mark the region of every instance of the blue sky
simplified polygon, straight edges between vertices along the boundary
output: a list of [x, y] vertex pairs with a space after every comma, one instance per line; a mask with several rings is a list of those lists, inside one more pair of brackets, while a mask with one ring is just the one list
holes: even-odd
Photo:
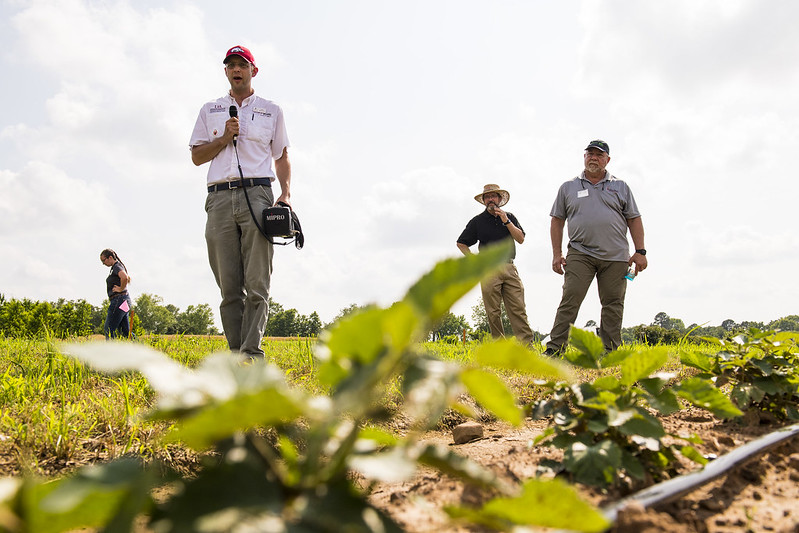
[[[254, 52], [260, 71], [253, 84], [257, 92], [285, 108], [293, 170], [292, 199], [306, 233], [306, 247], [277, 249], [272, 298], [307, 315], [316, 310], [325, 322], [351, 303], [389, 305], [438, 260], [458, 255], [454, 242], [467, 221], [481, 209], [472, 198], [487, 183], [497, 183], [512, 192], [509, 206], [528, 234], [517, 253], [532, 329], [549, 331], [563, 280], [550, 270], [549, 211], [559, 185], [581, 171], [582, 150], [590, 139], [603, 138], [611, 145], [610, 171], [631, 185], [643, 215], [650, 268], [628, 287], [625, 327], [650, 322], [661, 310], [688, 323], [718, 324], [725, 319], [767, 321], [798, 312], [795, 272], [799, 253], [794, 225], [798, 186], [791, 170], [799, 142], [797, 89], [799, 37], [792, 26], [799, 17], [799, 4], [788, 1], [541, 1], [237, 2], [235, 9], [212, 2], [167, 1], [3, 0], [0, 4], [0, 95], [6, 104], [0, 128], [0, 291], [8, 298], [103, 300], [106, 269], [99, 262], [100, 249], [114, 247], [131, 271], [133, 297], [150, 292], [183, 309], [199, 302], [218, 307], [219, 294], [207, 263], [204, 239], [205, 168], [191, 165], [187, 144], [200, 106], [228, 90], [220, 61], [230, 45], [243, 44]], [[593, 288], [577, 323], [600, 318]], [[475, 290], [452, 309], [469, 317], [479, 295]]]

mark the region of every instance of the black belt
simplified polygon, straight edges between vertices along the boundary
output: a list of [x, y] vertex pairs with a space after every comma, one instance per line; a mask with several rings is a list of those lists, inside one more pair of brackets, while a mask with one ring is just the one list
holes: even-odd
[[214, 192], [240, 188], [243, 186], [248, 187], [258, 186], [258, 185], [271, 187], [271, 178], [246, 178], [244, 179], [221, 183], [208, 186], [208, 192]]

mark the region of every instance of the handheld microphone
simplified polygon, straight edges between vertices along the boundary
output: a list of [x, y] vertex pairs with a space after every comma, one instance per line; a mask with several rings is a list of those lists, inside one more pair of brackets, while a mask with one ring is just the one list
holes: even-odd
[[[238, 111], [236, 106], [232, 104], [229, 108], [229, 114], [230, 118], [234, 118], [238, 117]], [[236, 146], [238, 134], [235, 134], [233, 138], [233, 145]]]

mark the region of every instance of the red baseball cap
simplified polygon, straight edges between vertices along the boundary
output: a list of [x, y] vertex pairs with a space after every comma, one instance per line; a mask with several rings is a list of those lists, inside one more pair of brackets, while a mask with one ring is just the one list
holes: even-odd
[[231, 55], [236, 55], [243, 58], [249, 63], [255, 66], [255, 62], [254, 57], [250, 50], [240, 45], [236, 45], [229, 49], [227, 52], [223, 63], [226, 63], [228, 59]]

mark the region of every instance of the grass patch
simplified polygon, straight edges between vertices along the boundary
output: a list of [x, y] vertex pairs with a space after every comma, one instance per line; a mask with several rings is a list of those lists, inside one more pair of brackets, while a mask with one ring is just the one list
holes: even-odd
[[[154, 405], [154, 393], [144, 378], [134, 371], [114, 378], [95, 372], [76, 360], [62, 355], [50, 339], [22, 339], [0, 338], [0, 475], [15, 475], [24, 472], [48, 475], [70, 470], [78, 465], [110, 460], [130, 453], [148, 460], [154, 454], [184, 458], [186, 454], [156, 446], [159, 437], [170, 428], [168, 423], [144, 420], [140, 415]], [[298, 338], [285, 340], [266, 339], [263, 344], [266, 359], [283, 369], [288, 383], [316, 395], [323, 391], [317, 380], [314, 354], [316, 339]], [[208, 354], [227, 350], [225, 338], [210, 336], [153, 336], [141, 337], [138, 341], [160, 351], [189, 368], [195, 368]], [[480, 343], [473, 341], [465, 343], [428, 342], [420, 346], [436, 358], [460, 365], [472, 365], [472, 353]], [[545, 391], [529, 376], [517, 372], [490, 369], [504, 381], [522, 403], [531, 403], [541, 398]], [[383, 422], [391, 428], [402, 429], [403, 384], [397, 378], [388, 387], [380, 400], [384, 413], [397, 420]], [[679, 381], [697, 372], [679, 362], [679, 345], [669, 346], [669, 359], [663, 370], [674, 373]], [[579, 369], [579, 380], [590, 381], [614, 371]], [[463, 415], [453, 412], [441, 420], [440, 429], [446, 429], [464, 420]], [[708, 345], [702, 350], [712, 354], [714, 347]], [[630, 347], [644, 349], [645, 345]]]

